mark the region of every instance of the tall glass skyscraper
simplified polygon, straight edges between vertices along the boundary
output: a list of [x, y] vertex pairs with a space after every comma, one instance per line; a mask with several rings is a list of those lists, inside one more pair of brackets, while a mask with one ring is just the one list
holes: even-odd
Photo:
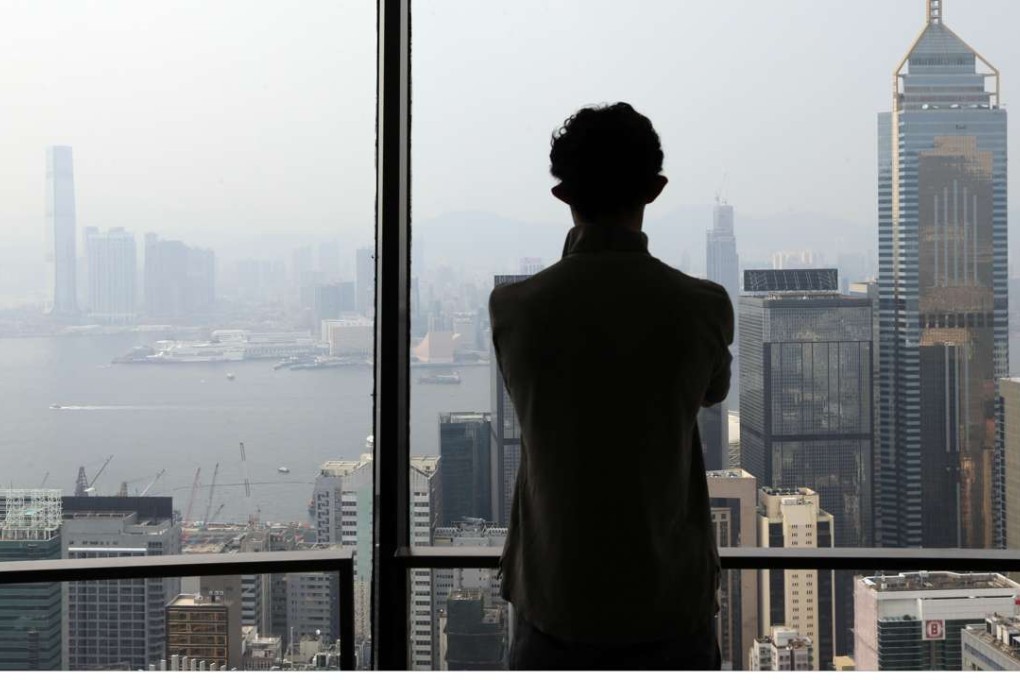
[[69, 146], [53, 146], [46, 149], [46, 261], [51, 283], [53, 287], [52, 312], [61, 315], [74, 314], [77, 310], [76, 298], [77, 292], [76, 218], [72, 150]]
[[[1007, 117], [999, 102], [999, 72], [943, 23], [943, 1], [928, 0], [927, 25], [895, 72], [893, 112], [878, 115], [879, 194], [880, 405], [878, 477], [876, 481], [876, 540], [883, 546], [991, 547], [998, 532], [998, 500], [994, 485], [996, 380], [1008, 372], [1007, 301]], [[926, 513], [952, 517], [953, 531], [946, 532], [944, 523], [924, 521]]]
[[[739, 263], [734, 232], [734, 211], [732, 206], [719, 201], [714, 209], [713, 226], [706, 233], [706, 270], [708, 279], [723, 286], [729, 295], [735, 309], [740, 295], [739, 281]], [[729, 443], [727, 401], [701, 410], [698, 419], [706, 469], [722, 469], [729, 466], [727, 458]], [[734, 379], [731, 394], [737, 393], [739, 370], [739, 352], [734, 349], [740, 345], [735, 340], [733, 349], [734, 361], [732, 368]]]
[[740, 299], [738, 314], [743, 357], [740, 394], [741, 464], [765, 486], [778, 488], [809, 487], [819, 494], [822, 508], [833, 515], [836, 547], [862, 547], [870, 544], [870, 497], [873, 430], [872, 419], [872, 312], [870, 299], [838, 295], [838, 275], [835, 269], [818, 270], [745, 270], [745, 292]]
[[[818, 493], [822, 509], [831, 515], [832, 547], [858, 547], [871, 545], [873, 418], [873, 339], [872, 302], [869, 298], [838, 295], [839, 280], [836, 269], [813, 270], [745, 270], [744, 294], [738, 307], [742, 361], [740, 391], [741, 455], [742, 467], [759, 479], [761, 486], [777, 488], [810, 488]], [[851, 653], [852, 581], [849, 572], [836, 572], [834, 583], [836, 628], [826, 648], [823, 640], [815, 640], [828, 655]]]

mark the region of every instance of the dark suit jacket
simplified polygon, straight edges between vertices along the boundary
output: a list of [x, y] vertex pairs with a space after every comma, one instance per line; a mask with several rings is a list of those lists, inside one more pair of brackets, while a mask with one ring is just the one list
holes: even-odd
[[522, 427], [522, 451], [502, 565], [503, 593], [525, 619], [545, 633], [566, 640], [624, 644], [704, 632], [716, 610], [718, 559], [696, 417], [699, 407], [724, 400], [729, 386], [734, 311], [723, 287], [685, 275], [649, 255], [645, 234], [615, 229], [574, 228], [568, 236], [562, 260], [523, 282], [498, 287], [489, 299], [496, 356]]

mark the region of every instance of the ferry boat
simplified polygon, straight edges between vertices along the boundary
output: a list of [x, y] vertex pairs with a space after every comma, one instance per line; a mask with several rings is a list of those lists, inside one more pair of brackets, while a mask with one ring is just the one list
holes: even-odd
[[289, 474], [290, 472], [290, 468], [285, 466], [281, 466], [277, 469], [278, 473], [285, 474]]
[[459, 373], [455, 371], [449, 374], [433, 374], [421, 376], [418, 379], [418, 383], [427, 384], [461, 384], [461, 378]]

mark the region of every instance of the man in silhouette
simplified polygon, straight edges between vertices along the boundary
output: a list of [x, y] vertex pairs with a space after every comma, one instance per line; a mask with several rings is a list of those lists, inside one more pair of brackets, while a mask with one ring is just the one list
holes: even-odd
[[660, 141], [649, 120], [625, 103], [578, 110], [553, 136], [550, 157], [554, 196], [570, 206], [573, 222], [560, 261], [523, 282], [498, 287], [489, 299], [496, 356], [522, 428], [521, 458], [501, 566], [503, 596], [514, 605], [515, 619], [510, 667], [516, 669], [718, 669], [720, 660], [714, 625], [719, 566], [696, 416], [700, 408], [724, 400], [729, 387], [734, 314], [723, 287], [685, 275], [650, 255], [642, 226], [644, 210], [665, 188]]

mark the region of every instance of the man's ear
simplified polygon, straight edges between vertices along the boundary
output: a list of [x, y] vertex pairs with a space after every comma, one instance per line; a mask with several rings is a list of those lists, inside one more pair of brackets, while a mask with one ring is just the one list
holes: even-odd
[[656, 200], [665, 188], [668, 182], [668, 178], [662, 175], [657, 175], [654, 179], [645, 200], [645, 204], [650, 204]]
[[559, 183], [551, 188], [551, 192], [553, 196], [564, 203], [569, 205], [570, 203], [568, 192], [562, 183]]

